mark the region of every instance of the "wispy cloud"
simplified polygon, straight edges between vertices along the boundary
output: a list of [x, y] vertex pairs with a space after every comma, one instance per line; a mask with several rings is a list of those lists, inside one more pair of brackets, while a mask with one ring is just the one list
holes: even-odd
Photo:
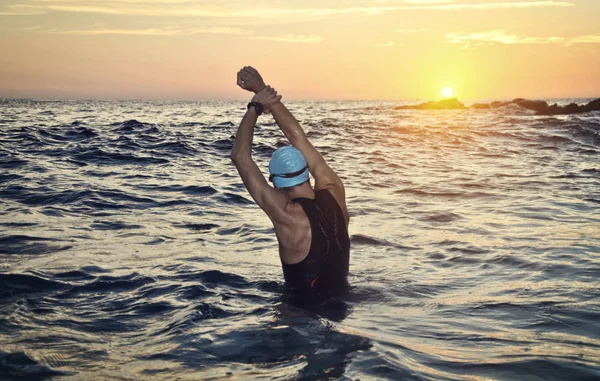
[[523, 1], [483, 1], [467, 3], [464, 3], [460, 0], [405, 0], [401, 2], [406, 5], [403, 6], [398, 6], [396, 7], [405, 9], [410, 8], [415, 9], [448, 10], [475, 9], [487, 10], [488, 9], [508, 9], [521, 8], [544, 7], [568, 7], [576, 5], [571, 1], [545, 0]]
[[469, 47], [471, 43], [476, 46], [499, 44], [535, 44], [564, 43], [567, 45], [582, 43], [600, 43], [600, 34], [594, 34], [578, 36], [571, 38], [559, 37], [555, 36], [549, 37], [525, 37], [514, 34], [510, 34], [503, 30], [493, 30], [493, 31], [470, 33], [454, 33], [446, 34], [446, 42], [454, 44], [465, 44], [465, 47]]
[[247, 38], [258, 40], [263, 40], [280, 42], [297, 43], [319, 43], [324, 40], [321, 36], [315, 35], [303, 35], [285, 34], [287, 35], [276, 37], [278, 36], [257, 36], [249, 37]]
[[48, 13], [48, 11], [40, 7], [27, 8], [17, 9], [16, 11], [11, 7], [9, 11], [4, 11], [0, 9], [0, 16], [29, 16], [42, 15]]
[[424, 9], [453, 10], [474, 9], [483, 10], [506, 9], [519, 9], [528, 8], [551, 7], [571, 7], [575, 5], [574, 3], [565, 1], [523, 1], [519, 2], [501, 2], [479, 3], [456, 3], [440, 5], [432, 5], [416, 6], [413, 8]]
[[48, 13], [49, 11], [46, 7], [35, 4], [28, 4], [26, 0], [24, 0], [24, 3], [11, 4], [3, 6], [0, 6], [0, 15], [10, 16], [15, 15], [19, 16], [22, 15], [40, 15]]
[[490, 44], [536, 44], [559, 43], [564, 42], [564, 37], [524, 37], [513, 34], [509, 34], [502, 30], [495, 30], [493, 31], [466, 34], [460, 33], [451, 33], [446, 35], [447, 42], [454, 44], [479, 43], [479, 45], [487, 43]]
[[582, 43], [600, 43], [600, 34], [596, 34], [594, 35], [587, 35], [579, 36], [574, 38], [569, 41], [569, 44]]
[[383, 43], [376, 44], [376, 46], [381, 47], [390, 47], [394, 45], [394, 42], [393, 41], [389, 41], [391, 42]]
[[413, 34], [424, 33], [429, 31], [429, 29], [398, 29], [393, 31], [396, 33], [407, 34]]
[[223, 19], [236, 19], [248, 22], [256, 22], [262, 20], [279, 21], [301, 21], [352, 14], [373, 15], [379, 15], [392, 12], [418, 10], [450, 11], [465, 10], [482, 10], [553, 7], [570, 7], [575, 5], [570, 1], [548, 0], [526, 1], [483, 1], [468, 3], [464, 3], [444, 1], [409, 0], [396, 5], [388, 5], [357, 7], [345, 7], [335, 8], [329, 7], [311, 8], [242, 7], [237, 3], [225, 1], [216, 6], [211, 2], [178, 0], [173, 1], [139, 0], [24, 0], [19, 4], [9, 5], [6, 13], [46, 12], [90, 13], [122, 15], [133, 15], [163, 17], [201, 17]]
[[427, 4], [435, 4], [450, 3], [454, 3], [458, 1], [456, 0], [404, 0], [401, 2], [409, 4], [420, 4], [418, 5]]
[[237, 35], [248, 35], [254, 33], [251, 31], [230, 27], [216, 27], [194, 28], [187, 28], [185, 29], [169, 27], [163, 28], [128, 29], [121, 29], [117, 28], [113, 29], [106, 28], [102, 29], [72, 30], [50, 30], [46, 32], [58, 34], [79, 35], [114, 35], [167, 36], [188, 36], [200, 34], [214, 34]]
[[29, 15], [33, 15], [30, 13], [26, 13], [8, 12], [0, 12], [0, 16], [18, 16]]
[[390, 4], [388, 3], [396, 4], [401, 3], [403, 4], [422, 5], [441, 4], [456, 3], [462, 0], [377, 0], [377, 3], [385, 3]]

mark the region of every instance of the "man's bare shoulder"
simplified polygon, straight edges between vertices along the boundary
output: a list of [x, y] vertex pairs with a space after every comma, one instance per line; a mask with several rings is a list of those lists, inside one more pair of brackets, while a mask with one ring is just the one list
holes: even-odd
[[283, 210], [285, 216], [290, 225], [295, 226], [304, 221], [308, 221], [307, 217], [301, 205], [297, 202], [292, 200], [288, 200], [285, 204]]

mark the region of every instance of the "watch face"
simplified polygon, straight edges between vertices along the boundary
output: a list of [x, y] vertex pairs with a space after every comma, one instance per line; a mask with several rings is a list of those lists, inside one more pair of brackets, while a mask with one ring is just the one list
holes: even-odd
[[264, 110], [264, 106], [261, 103], [257, 102], [251, 102], [248, 104], [248, 108], [253, 107], [254, 107], [258, 115], [260, 115], [262, 114]]
[[259, 115], [263, 113], [264, 109], [263, 105], [260, 103], [255, 103], [255, 108], [257, 112]]

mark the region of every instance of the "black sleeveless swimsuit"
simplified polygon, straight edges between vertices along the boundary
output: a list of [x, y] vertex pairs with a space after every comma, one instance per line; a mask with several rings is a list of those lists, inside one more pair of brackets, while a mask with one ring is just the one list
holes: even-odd
[[344, 292], [349, 288], [347, 280], [349, 269], [349, 258], [350, 242], [344, 217], [341, 208], [331, 193], [327, 190], [315, 191], [315, 199], [301, 198], [295, 199], [302, 207], [310, 222], [312, 237], [310, 250], [305, 259], [296, 264], [282, 264], [285, 281], [291, 291], [296, 292], [315, 294], [335, 293]]

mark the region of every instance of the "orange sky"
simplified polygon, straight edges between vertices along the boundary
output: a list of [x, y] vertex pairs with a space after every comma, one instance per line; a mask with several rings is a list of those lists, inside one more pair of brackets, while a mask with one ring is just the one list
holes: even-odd
[[235, 86], [235, 74], [242, 65], [253, 65], [262, 72], [266, 80], [288, 99], [437, 99], [444, 87], [452, 87], [456, 96], [462, 99], [499, 99], [519, 97], [600, 97], [600, 0], [313, 0], [294, 1], [228, 0], [0, 0], [0, 97], [32, 97], [108, 99], [243, 99], [247, 96]]

